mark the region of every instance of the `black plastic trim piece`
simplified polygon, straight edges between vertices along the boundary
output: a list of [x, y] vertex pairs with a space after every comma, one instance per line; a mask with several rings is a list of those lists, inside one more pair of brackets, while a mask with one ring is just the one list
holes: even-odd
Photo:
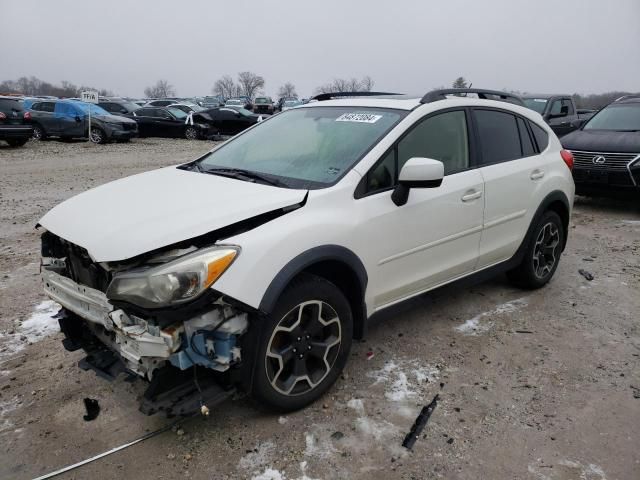
[[[260, 311], [267, 314], [271, 312], [274, 308], [279, 296], [294, 277], [300, 273], [306, 268], [316, 263], [329, 260], [335, 260], [343, 262], [351, 268], [357, 276], [363, 296], [367, 286], [368, 280], [367, 272], [362, 262], [357, 255], [345, 247], [337, 245], [324, 245], [315, 247], [300, 254], [287, 263], [274, 278], [267, 289], [260, 303], [259, 308]], [[364, 297], [360, 300], [364, 301]]]

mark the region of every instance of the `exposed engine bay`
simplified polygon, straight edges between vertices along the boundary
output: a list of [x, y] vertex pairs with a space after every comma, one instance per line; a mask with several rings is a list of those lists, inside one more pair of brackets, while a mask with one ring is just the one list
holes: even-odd
[[144, 413], [151, 414], [161, 410], [170, 415], [185, 415], [210, 406], [212, 402], [226, 398], [233, 390], [225, 373], [240, 363], [242, 356], [239, 339], [249, 328], [249, 314], [228, 302], [211, 290], [192, 306], [167, 309], [144, 309], [138, 306], [110, 300], [106, 294], [114, 274], [131, 269], [162, 264], [196, 250], [196, 246], [167, 250], [145, 258], [126, 263], [94, 263], [85, 250], [48, 232], [42, 235], [42, 262], [41, 271], [45, 293], [64, 307], [58, 316], [61, 329], [66, 337], [63, 343], [66, 349], [72, 351], [82, 348], [89, 354], [80, 363], [81, 368], [94, 370], [101, 376], [111, 379], [124, 372], [151, 381], [141, 408]]

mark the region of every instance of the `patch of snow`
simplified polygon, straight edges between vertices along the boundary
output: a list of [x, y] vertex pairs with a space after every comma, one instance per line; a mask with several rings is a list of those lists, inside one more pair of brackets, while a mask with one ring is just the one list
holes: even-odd
[[498, 305], [495, 309], [479, 314], [472, 318], [467, 320], [461, 325], [454, 327], [455, 330], [467, 336], [476, 336], [487, 332], [494, 326], [494, 322], [491, 319], [493, 316], [516, 312], [526, 307], [528, 303], [525, 298], [521, 298]]
[[35, 343], [59, 331], [59, 326], [58, 321], [52, 318], [58, 312], [61, 307], [58, 303], [50, 300], [42, 302], [35, 307], [31, 316], [20, 325], [15, 333], [11, 334], [0, 334], [2, 352], [0, 352], [0, 358], [9, 357], [19, 352], [24, 349], [27, 343]]
[[[548, 472], [554, 472], [549, 475], [542, 473], [537, 465], [528, 465], [528, 472], [535, 476], [536, 480], [553, 480], [563, 478], [565, 478], [565, 475], [569, 475], [573, 478], [577, 478], [581, 480], [607, 480], [606, 474], [600, 466], [593, 464], [585, 465], [579, 462], [570, 460], [561, 460], [557, 463], [561, 468], [555, 468]], [[571, 470], [568, 472], [565, 470], [567, 469]]]
[[15, 398], [4, 401], [0, 401], [0, 433], [3, 433], [9, 430], [11, 430], [14, 425], [9, 419], [5, 418], [8, 414], [17, 409], [19, 405], [19, 401], [18, 397], [13, 397]]
[[419, 385], [423, 384], [428, 381], [433, 382], [439, 377], [439, 370], [432, 366], [422, 364], [417, 360], [390, 360], [379, 370], [370, 372], [366, 375], [375, 379], [374, 385], [382, 383], [387, 385], [385, 396], [388, 400], [395, 402], [399, 402], [420, 397], [417, 390]]
[[622, 223], [628, 225], [636, 226], [640, 226], [640, 220], [623, 220]]
[[275, 444], [272, 442], [264, 442], [258, 446], [255, 450], [243, 456], [239, 461], [239, 467], [248, 471], [255, 472], [271, 463], [271, 457], [275, 450]]
[[252, 477], [252, 480], [285, 480], [286, 478], [281, 472], [275, 469], [270, 468], [266, 468], [263, 473], [257, 475]]
[[305, 450], [304, 455], [308, 457], [325, 458], [330, 458], [336, 453], [336, 449], [334, 448], [329, 435], [326, 430], [316, 427], [315, 432], [305, 433]]
[[288, 422], [288, 418], [284, 417], [285, 416], [280, 416], [278, 419], [278, 423], [281, 425], [283, 425], [287, 423]]
[[352, 409], [356, 411], [359, 415], [364, 415], [365, 411], [364, 410], [364, 405], [361, 399], [352, 398], [347, 402], [347, 406]]

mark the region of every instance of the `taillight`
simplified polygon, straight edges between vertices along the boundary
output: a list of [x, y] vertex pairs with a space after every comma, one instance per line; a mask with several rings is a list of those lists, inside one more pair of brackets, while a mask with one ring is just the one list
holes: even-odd
[[563, 160], [569, 169], [572, 170], [573, 168], [574, 162], [574, 158], [571, 152], [563, 149], [560, 153]]
[[2, 112], [0, 112], [0, 119], [6, 119], [6, 115]]
[[31, 120], [31, 113], [27, 111], [25, 112], [24, 113], [23, 118], [26, 120]]

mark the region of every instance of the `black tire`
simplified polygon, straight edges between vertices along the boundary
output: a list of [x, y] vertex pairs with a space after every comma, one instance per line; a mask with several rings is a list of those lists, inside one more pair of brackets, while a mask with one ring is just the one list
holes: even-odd
[[101, 128], [92, 126], [91, 129], [91, 134], [89, 140], [93, 143], [98, 144], [102, 144], [107, 143], [108, 139], [105, 133]]
[[[260, 329], [253, 367], [252, 396], [263, 405], [278, 411], [292, 411], [307, 406], [322, 396], [337, 379], [347, 362], [352, 342], [353, 320], [349, 303], [343, 294], [335, 285], [320, 277], [305, 274], [300, 276], [291, 283], [279, 298], [273, 312], [269, 316], [258, 320]], [[288, 394], [283, 390], [292, 383], [285, 380], [295, 378]], [[283, 353], [277, 359], [272, 356], [278, 352]], [[296, 321], [301, 308], [301, 321]], [[309, 380], [304, 379], [304, 371]], [[293, 331], [284, 331], [291, 327]]]
[[19, 147], [23, 146], [27, 143], [28, 139], [29, 138], [25, 138], [23, 139], [8, 139], [7, 142], [11, 147]]
[[535, 289], [540, 288], [547, 284], [553, 276], [558, 266], [565, 239], [564, 227], [560, 217], [555, 211], [545, 211], [536, 223], [527, 242], [523, 259], [520, 265], [507, 272], [508, 279], [516, 286], [527, 289]]
[[193, 126], [189, 126], [185, 128], [184, 135], [186, 139], [192, 140], [199, 139], [200, 137], [198, 130]]
[[47, 135], [44, 129], [41, 125], [37, 124], [33, 124], [33, 132], [32, 139], [38, 141], [43, 140], [47, 138]]

